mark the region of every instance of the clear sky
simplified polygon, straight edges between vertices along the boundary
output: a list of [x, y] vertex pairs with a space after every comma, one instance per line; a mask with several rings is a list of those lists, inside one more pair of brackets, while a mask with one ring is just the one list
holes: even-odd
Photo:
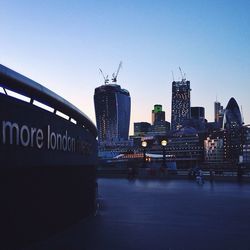
[[110, 75], [116, 70], [120, 61], [124, 63], [118, 77], [118, 84], [130, 92], [132, 102], [130, 134], [133, 130], [133, 122], [146, 121], [151, 122], [151, 112], [154, 104], [162, 104], [165, 111], [167, 120], [170, 122], [172, 70], [176, 80], [180, 80], [179, 65], [191, 83], [191, 106], [204, 106], [208, 121], [213, 121], [213, 107], [216, 97], [225, 107], [230, 98], [234, 96], [240, 107], [242, 105], [245, 123], [250, 124], [250, 0], [152, 0], [91, 0], [87, 1], [67, 0], [0, 0], [0, 63], [17, 71], [46, 86], [78, 107], [95, 122], [95, 116], [93, 98], [95, 88], [104, 83], [98, 68]]

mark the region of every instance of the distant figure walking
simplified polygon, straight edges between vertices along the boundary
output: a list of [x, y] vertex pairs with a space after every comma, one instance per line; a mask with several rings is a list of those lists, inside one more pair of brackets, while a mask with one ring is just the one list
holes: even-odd
[[201, 169], [200, 169], [197, 176], [196, 177], [196, 182], [199, 184], [204, 184], [204, 179], [203, 174]]

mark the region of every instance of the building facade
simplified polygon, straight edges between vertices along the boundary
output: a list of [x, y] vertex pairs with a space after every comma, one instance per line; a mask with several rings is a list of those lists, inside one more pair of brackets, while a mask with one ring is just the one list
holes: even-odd
[[211, 136], [209, 137], [207, 137], [204, 141], [204, 159], [206, 163], [212, 164], [216, 164], [223, 163], [225, 160], [225, 156], [224, 158], [225, 153], [224, 142], [223, 137], [218, 137], [218, 136], [214, 138]]
[[165, 111], [162, 110], [162, 105], [158, 104], [156, 104], [155, 106], [154, 104], [154, 109], [152, 111], [152, 125], [156, 124], [154, 123], [156, 122], [160, 122], [165, 121]]
[[[213, 130], [204, 142], [205, 160], [206, 163], [218, 163], [222, 162], [228, 165], [229, 167], [229, 163], [233, 165], [238, 164], [242, 155], [243, 141], [244, 137], [242, 133], [242, 120], [240, 111], [237, 103], [235, 99], [231, 98], [228, 103], [226, 109], [223, 110], [224, 115], [223, 118], [222, 126], [215, 130]], [[222, 110], [220, 110], [219, 113], [220, 114]], [[217, 124], [219, 122], [214, 122]]]
[[203, 107], [191, 107], [191, 117], [192, 119], [203, 120], [205, 119], [205, 108]]
[[151, 131], [151, 124], [147, 122], [135, 122], [134, 125], [134, 136], [146, 136], [148, 133], [149, 132]]
[[223, 111], [223, 106], [221, 106], [221, 103], [217, 101], [215, 101], [214, 104], [214, 121], [218, 123], [220, 122], [220, 116]]
[[99, 145], [113, 145], [119, 142], [128, 140], [130, 117], [131, 104], [130, 95], [128, 91], [124, 89], [121, 89], [120, 85], [114, 84], [106, 84], [108, 85], [103, 85], [95, 89], [94, 100], [95, 107], [96, 121], [98, 132], [98, 139]]
[[250, 163], [250, 126], [244, 126], [242, 130], [243, 140], [243, 146], [242, 151], [243, 159], [243, 163], [248, 165], [249, 167]]
[[190, 81], [185, 81], [187, 80], [183, 79], [180, 81], [173, 81], [172, 84], [172, 100], [171, 121], [171, 129], [173, 130], [177, 130], [181, 128], [186, 120], [190, 119], [191, 115], [190, 102], [190, 91], [191, 93], [190, 85]]

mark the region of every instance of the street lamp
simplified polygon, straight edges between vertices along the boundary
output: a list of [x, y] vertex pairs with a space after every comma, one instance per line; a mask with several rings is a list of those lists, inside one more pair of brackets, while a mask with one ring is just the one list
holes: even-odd
[[162, 140], [161, 143], [163, 150], [163, 162], [162, 166], [164, 166], [165, 168], [166, 164], [166, 150], [167, 140]]
[[146, 162], [146, 152], [147, 142], [146, 141], [142, 141], [142, 144], [141, 144], [143, 148], [143, 161], [145, 165]]

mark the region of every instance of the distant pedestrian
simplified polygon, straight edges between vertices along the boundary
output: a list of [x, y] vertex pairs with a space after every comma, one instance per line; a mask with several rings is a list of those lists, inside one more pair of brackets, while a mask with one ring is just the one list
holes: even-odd
[[204, 184], [204, 179], [202, 170], [200, 169], [197, 176], [196, 177], [196, 182], [199, 184]]

